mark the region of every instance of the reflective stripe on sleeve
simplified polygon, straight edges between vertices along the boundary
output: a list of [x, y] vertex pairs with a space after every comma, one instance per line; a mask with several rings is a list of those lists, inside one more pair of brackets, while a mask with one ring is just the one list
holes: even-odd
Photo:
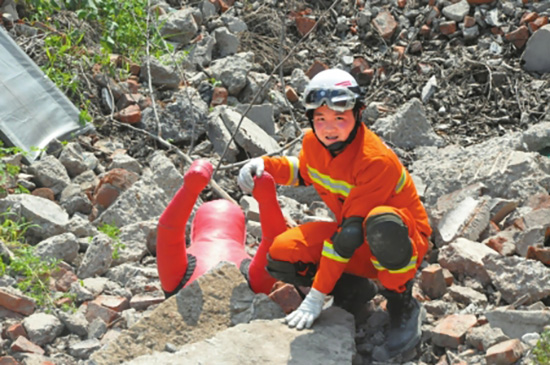
[[395, 192], [396, 194], [400, 193], [403, 188], [405, 185], [406, 180], [407, 176], [405, 168], [403, 166], [401, 175], [400, 177], [395, 188]]
[[298, 175], [299, 173], [299, 160], [298, 158], [294, 156], [290, 156], [290, 157], [285, 156], [284, 158], [288, 161], [288, 165], [290, 170], [289, 179], [286, 185], [298, 185], [299, 183]]
[[377, 270], [382, 271], [386, 270], [390, 273], [403, 273], [407, 272], [416, 268], [417, 258], [417, 256], [412, 256], [411, 259], [408, 264], [404, 267], [400, 269], [395, 270], [391, 270], [387, 269], [383, 266], [376, 260], [372, 258], [371, 257], [371, 261], [373, 265]]
[[326, 257], [335, 261], [343, 263], [346, 263], [350, 261], [350, 258], [345, 258], [339, 255], [334, 249], [333, 244], [328, 241], [325, 240], [324, 243], [322, 252], [322, 256]]
[[345, 181], [341, 180], [336, 180], [327, 175], [321, 173], [317, 170], [309, 166], [308, 167], [308, 172], [310, 177], [313, 181], [321, 186], [330, 192], [342, 195], [346, 197], [348, 196], [350, 192], [354, 187], [354, 185], [350, 184]]

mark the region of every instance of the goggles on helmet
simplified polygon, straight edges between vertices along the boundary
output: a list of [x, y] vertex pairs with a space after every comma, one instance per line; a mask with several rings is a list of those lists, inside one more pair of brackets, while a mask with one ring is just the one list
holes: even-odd
[[331, 109], [339, 112], [343, 112], [352, 109], [355, 105], [357, 94], [346, 88], [313, 88], [308, 90], [304, 96], [304, 105], [307, 110], [315, 109], [325, 104]]

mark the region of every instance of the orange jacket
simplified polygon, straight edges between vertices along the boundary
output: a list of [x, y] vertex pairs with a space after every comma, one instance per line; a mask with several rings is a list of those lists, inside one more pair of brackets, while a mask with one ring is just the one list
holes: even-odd
[[[335, 215], [338, 225], [343, 219], [353, 216], [366, 217], [373, 208], [380, 206], [390, 206], [401, 209], [406, 208], [414, 218], [417, 230], [426, 237], [430, 236], [432, 231], [428, 221], [428, 217], [418, 195], [412, 179], [395, 154], [383, 141], [365, 126], [361, 124], [355, 138], [341, 153], [334, 157], [318, 140], [311, 129], [304, 136], [299, 158], [291, 157], [264, 157], [265, 170], [272, 174], [278, 184], [289, 185], [297, 185], [300, 180], [307, 185], [313, 185], [322, 199]], [[324, 279], [336, 282], [345, 266], [335, 261], [321, 259], [317, 275]], [[313, 286], [319, 290], [318, 286], [332, 290], [333, 284], [319, 284], [317, 276]], [[324, 267], [337, 277], [329, 279], [323, 273]], [[343, 266], [337, 269], [333, 266]]]

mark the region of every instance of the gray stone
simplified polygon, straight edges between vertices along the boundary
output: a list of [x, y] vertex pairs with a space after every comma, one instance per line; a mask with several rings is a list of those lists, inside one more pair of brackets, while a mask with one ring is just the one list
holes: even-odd
[[[206, 33], [201, 40], [194, 44], [190, 46], [187, 50], [188, 54], [183, 63], [188, 70], [192, 64], [193, 69], [198, 65], [203, 67], [207, 67], [211, 63], [213, 56], [213, 52], [216, 45], [216, 41], [213, 37]], [[179, 57], [186, 57], [183, 55]]]
[[470, 329], [466, 335], [466, 343], [471, 346], [479, 350], [486, 351], [490, 347], [496, 344], [510, 339], [505, 335], [501, 329], [492, 327], [490, 324], [484, 324], [484, 325]]
[[224, 13], [221, 17], [221, 19], [230, 32], [235, 34], [239, 34], [248, 30], [248, 28], [246, 24], [243, 20], [228, 13]]
[[223, 153], [224, 160], [230, 163], [237, 161], [237, 157], [239, 153], [239, 149], [235, 142], [231, 137], [232, 134], [227, 130], [223, 121], [219, 116], [220, 112], [220, 108], [215, 108], [208, 118], [208, 124], [207, 135], [212, 145], [215, 152], [221, 157]]
[[391, 142], [400, 148], [409, 149], [419, 146], [441, 146], [445, 144], [442, 138], [436, 135], [426, 117], [421, 101], [417, 98], [413, 98], [399, 109], [394, 115], [384, 118], [379, 119], [373, 124], [371, 129], [383, 138]]
[[528, 151], [537, 152], [542, 150], [545, 148], [550, 147], [550, 122], [541, 122], [530, 127], [522, 133], [522, 142], [526, 147]]
[[87, 339], [72, 345], [69, 347], [68, 351], [70, 355], [82, 360], [88, 359], [91, 354], [98, 350], [101, 346], [100, 340], [93, 338], [95, 339]]
[[96, 227], [94, 227], [90, 221], [86, 218], [79, 214], [75, 214], [67, 223], [64, 228], [68, 233], [72, 233], [78, 238], [95, 236], [99, 232]]
[[462, 0], [458, 2], [444, 7], [442, 10], [443, 15], [447, 18], [454, 21], [459, 22], [463, 21], [464, 17], [468, 14], [470, 10], [470, 6], [467, 0]]
[[482, 244], [462, 238], [461, 237], [440, 249], [438, 261], [443, 268], [446, 268], [454, 274], [470, 276], [478, 279], [484, 285], [490, 283], [491, 279], [484, 264], [484, 257], [493, 257], [498, 255], [495, 251]]
[[59, 194], [71, 181], [66, 169], [60, 161], [52, 156], [48, 155], [41, 159], [31, 164], [28, 171], [35, 176], [35, 181], [39, 187], [46, 187], [52, 189], [55, 195]]
[[54, 315], [43, 313], [34, 313], [23, 320], [23, 325], [30, 341], [39, 346], [41, 346], [49, 343], [56, 339], [63, 331], [64, 327], [63, 323]]
[[157, 151], [150, 156], [148, 161], [153, 174], [154, 184], [161, 188], [167, 198], [171, 199], [176, 193], [183, 183], [183, 176], [174, 164], [171, 159], [167, 157], [165, 153], [161, 151]]
[[193, 9], [189, 7], [162, 15], [159, 18], [159, 22], [164, 25], [160, 29], [160, 33], [165, 39], [185, 45], [191, 41], [195, 36], [199, 29], [199, 25], [195, 18]]
[[422, 92], [421, 97], [422, 103], [426, 104], [429, 100], [435, 93], [437, 89], [438, 85], [437, 84], [437, 79], [434, 74], [422, 88]]
[[64, 233], [59, 235], [54, 236], [42, 241], [36, 245], [35, 252], [36, 255], [42, 258], [50, 258], [63, 260], [69, 263], [73, 263], [73, 262], [77, 256], [79, 249], [79, 244], [75, 235], [71, 233]]
[[113, 240], [105, 234], [100, 233], [93, 238], [85, 254], [79, 267], [78, 266], [77, 276], [82, 279], [88, 278], [97, 275], [103, 275], [109, 268], [113, 259], [112, 255], [113, 251]]
[[237, 96], [246, 85], [247, 81], [247, 73], [251, 70], [253, 62], [253, 56], [252, 52], [241, 53], [243, 52], [213, 61], [210, 65], [209, 72], [216, 80], [221, 81], [223, 85], [227, 88], [229, 95]]
[[145, 58], [141, 67], [141, 73], [140, 78], [144, 80], [145, 83], [147, 83], [149, 79], [149, 72], [151, 76], [151, 81], [153, 85], [167, 88], [174, 89], [178, 87], [181, 81], [177, 71], [175, 67], [162, 63], [157, 59], [153, 57]]
[[85, 161], [82, 147], [77, 143], [71, 142], [66, 145], [62, 150], [59, 157], [59, 161], [62, 163], [70, 177], [74, 177], [88, 170], [88, 167]]
[[[238, 99], [241, 103], [248, 104], [260, 104], [268, 102], [270, 106], [272, 103], [269, 97], [268, 98], [270, 92], [275, 86], [275, 79], [264, 73], [250, 71], [247, 76], [247, 83], [240, 93]], [[273, 104], [274, 111], [275, 113], [276, 108]]]
[[219, 118], [221, 119], [229, 132], [235, 131], [240, 120], [242, 119], [240, 126], [235, 135], [235, 142], [242, 147], [250, 156], [255, 157], [274, 152], [280, 149], [276, 141], [257, 125], [249, 119], [234, 111], [224, 106], [219, 106], [220, 110]]
[[233, 34], [225, 27], [221, 27], [214, 30], [213, 34], [216, 42], [215, 51], [217, 51], [217, 55], [221, 58], [237, 53], [238, 48], [240, 43], [238, 38]]
[[101, 214], [93, 223], [100, 226], [102, 223], [113, 224], [119, 228], [137, 221], [145, 221], [152, 219], [161, 215], [172, 196], [168, 197], [164, 191], [157, 185], [157, 180], [163, 177], [152, 173], [149, 169], [145, 169], [142, 177], [127, 190], [120, 195], [115, 202], [104, 211]]
[[543, 332], [544, 328], [550, 324], [550, 311], [546, 310], [536, 310], [532, 311], [522, 310], [515, 310], [504, 308], [497, 308], [497, 309], [489, 311], [485, 313], [490, 325], [494, 328], [500, 328], [504, 334], [511, 338], [515, 338], [519, 339], [525, 334], [534, 332], [541, 333]]
[[72, 314], [60, 310], [56, 312], [56, 315], [70, 332], [75, 334], [83, 338], [87, 337], [88, 333], [88, 322], [84, 314], [79, 312], [76, 312]]
[[91, 213], [93, 207], [92, 203], [79, 184], [71, 183], [62, 191], [59, 200], [60, 204], [67, 212], [71, 216], [75, 213], [81, 213], [87, 215]]
[[483, 199], [477, 200], [467, 196], [465, 199], [461, 201], [452, 209], [446, 212], [435, 228], [436, 245], [440, 247], [445, 245], [457, 238], [461, 237], [476, 241], [480, 235], [488, 226], [490, 220], [489, 199]]
[[527, 71], [542, 73], [550, 73], [550, 24], [547, 24], [534, 32], [527, 42], [525, 50], [522, 56], [522, 60], [524, 61], [523, 68]]
[[289, 83], [299, 95], [303, 93], [308, 84], [310, 80], [309, 79], [303, 70], [299, 68], [295, 68], [292, 72], [291, 74], [291, 78]]
[[[130, 360], [138, 356], [164, 350], [167, 343], [179, 346], [204, 340], [213, 336], [218, 332], [237, 323], [236, 317], [240, 315], [242, 319], [254, 319], [247, 315], [243, 316], [254, 300], [255, 295], [250, 290], [247, 283], [237, 267], [232, 263], [222, 262], [176, 294], [159, 305], [149, 316], [143, 318], [136, 324], [123, 333], [107, 347], [96, 352], [91, 357], [98, 365]], [[243, 301], [248, 301], [249, 305], [244, 305]]]
[[540, 262], [515, 256], [507, 257], [489, 255], [483, 258], [484, 266], [488, 273], [491, 279], [493, 284], [502, 295], [502, 299], [511, 304], [512, 303], [525, 295], [529, 296], [524, 304], [530, 304], [535, 302], [550, 295], [550, 269]]
[[27, 194], [12, 194], [0, 200], [0, 211], [4, 212], [9, 210], [18, 216], [23, 217], [26, 221], [32, 223], [28, 228], [26, 234], [27, 240], [31, 243], [35, 243], [52, 236], [60, 234], [65, 232], [64, 226], [69, 222], [69, 218], [67, 212], [62, 209], [59, 205], [47, 199]]
[[254, 105], [250, 106], [250, 104], [240, 104], [235, 107], [236, 111], [244, 115], [246, 111], [246, 117], [251, 120], [263, 129], [267, 134], [271, 136], [275, 136], [276, 126], [274, 120], [274, 114], [273, 105], [269, 104]]
[[355, 354], [353, 316], [339, 308], [331, 308], [323, 312], [312, 328], [299, 331], [290, 328], [285, 324], [279, 321], [256, 320], [250, 323], [238, 325], [220, 332], [210, 339], [183, 346], [175, 354], [157, 353], [138, 358], [128, 363], [133, 365], [144, 364], [172, 364], [183, 358], [188, 364], [215, 363], [223, 358], [226, 363], [236, 364], [240, 363], [309, 364], [351, 364]]
[[488, 304], [488, 301], [486, 295], [469, 287], [465, 287], [457, 285], [452, 285], [447, 289], [447, 293], [456, 301], [467, 305], [473, 303], [483, 306]]
[[426, 207], [433, 206], [440, 197], [474, 183], [482, 183], [485, 187], [484, 195], [512, 200], [525, 201], [531, 196], [539, 194], [546, 194], [550, 186], [550, 159], [544, 158], [539, 153], [519, 151], [524, 148], [522, 134], [517, 132], [494, 138], [482, 143], [466, 147], [461, 147], [454, 145], [438, 149], [426, 147], [414, 150], [418, 157], [411, 167], [415, 174], [423, 179], [427, 184], [424, 195]]
[[134, 158], [126, 154], [119, 154], [121, 153], [113, 155], [111, 163], [107, 166], [107, 170], [111, 170], [117, 168], [125, 169], [126, 170], [131, 171], [139, 175], [140, 175], [142, 171], [142, 167], [140, 163]]

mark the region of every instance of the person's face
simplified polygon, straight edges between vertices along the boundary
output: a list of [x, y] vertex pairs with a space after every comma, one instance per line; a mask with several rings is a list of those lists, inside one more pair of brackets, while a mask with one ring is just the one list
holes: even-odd
[[355, 126], [355, 119], [353, 114], [353, 110], [349, 110], [342, 112], [335, 111], [324, 105], [314, 110], [313, 121], [314, 130], [317, 136], [322, 143], [327, 146], [337, 142], [341, 142], [346, 141]]

